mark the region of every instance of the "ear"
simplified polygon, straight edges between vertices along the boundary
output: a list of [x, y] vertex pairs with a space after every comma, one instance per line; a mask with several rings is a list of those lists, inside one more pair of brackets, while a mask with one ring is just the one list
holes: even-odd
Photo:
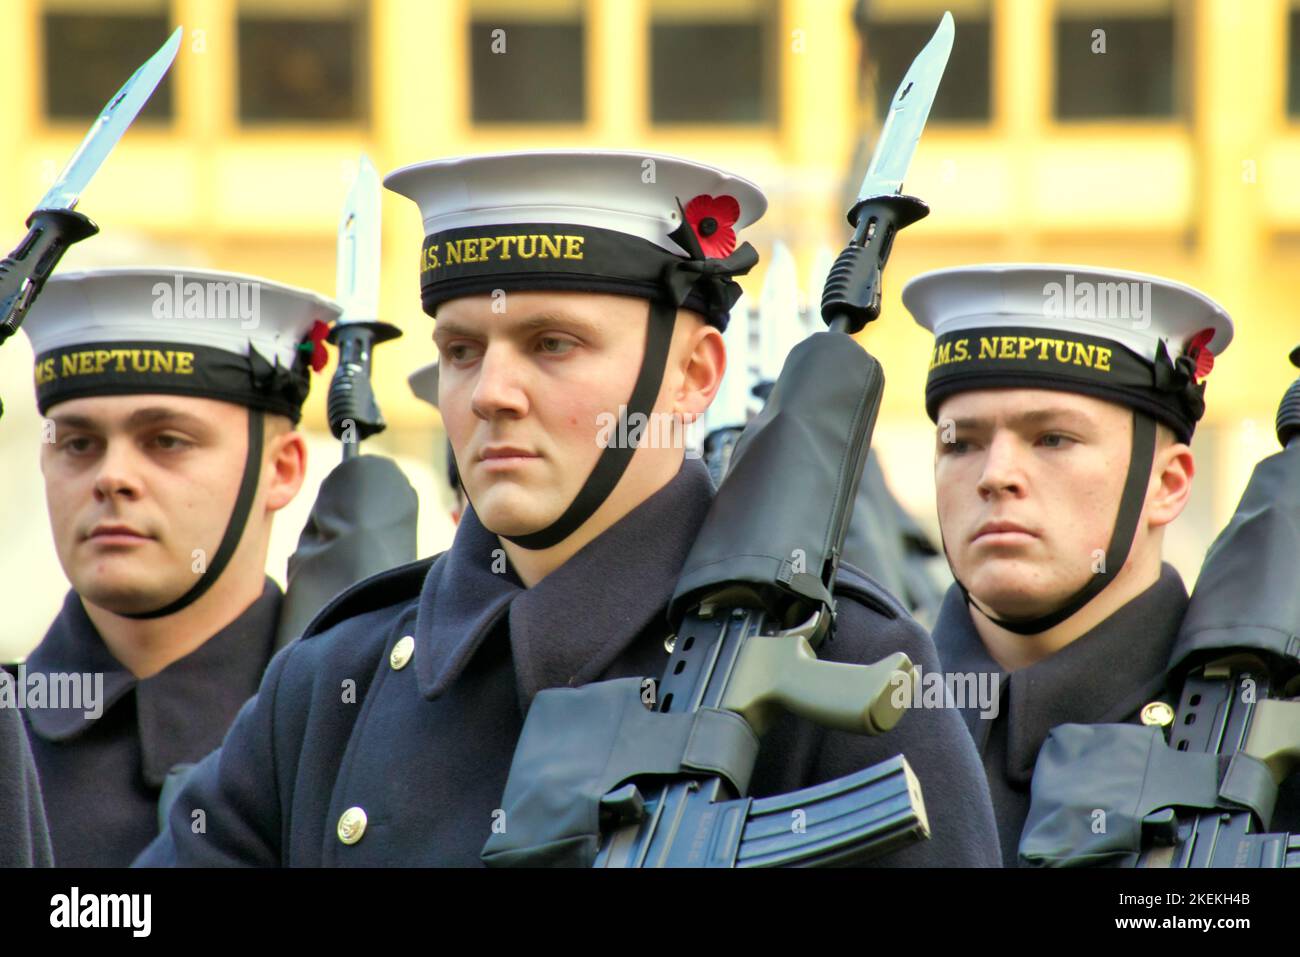
[[694, 422], [705, 412], [718, 392], [726, 367], [726, 352], [723, 337], [716, 327], [687, 312], [690, 318], [678, 323], [690, 331], [684, 336], [678, 360], [672, 367], [677, 371], [668, 398], [672, 405], [672, 412], [680, 417], [684, 423]]
[[305, 477], [307, 449], [302, 433], [292, 429], [267, 435], [266, 459], [263, 469], [264, 502], [268, 512], [276, 512], [290, 503], [300, 490]]
[[1190, 449], [1186, 444], [1176, 441], [1166, 445], [1162, 444], [1158, 446], [1154, 457], [1146, 504], [1146, 520], [1149, 529], [1154, 530], [1170, 523], [1183, 511], [1189, 499], [1195, 470], [1194, 458]]

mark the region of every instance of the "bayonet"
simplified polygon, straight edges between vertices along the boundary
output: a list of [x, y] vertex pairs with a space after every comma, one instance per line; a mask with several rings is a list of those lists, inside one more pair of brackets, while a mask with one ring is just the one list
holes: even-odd
[[173, 63], [181, 42], [182, 28], [178, 27], [165, 44], [137, 70], [108, 102], [63, 170], [25, 223], [30, 228], [25, 238], [0, 264], [0, 344], [16, 332], [48, 277], [68, 247], [97, 233], [99, 227], [83, 214], [74, 211], [83, 190], [152, 94]]
[[950, 13], [946, 11], [935, 33], [913, 62], [896, 91], [883, 124], [876, 148], [858, 194], [858, 203], [877, 197], [900, 194], [905, 176], [928, 118], [951, 52], [954, 36], [954, 23]]
[[379, 177], [371, 161], [363, 154], [359, 159], [357, 175], [347, 197], [340, 220], [337, 250], [336, 298], [343, 310], [328, 339], [338, 347], [338, 363], [329, 393], [327, 409], [332, 434], [344, 443], [343, 456], [345, 461], [357, 455], [362, 440], [387, 428], [371, 385], [371, 360], [373, 345], [402, 335], [397, 327], [378, 320], [381, 244], [381, 189]]
[[919, 199], [901, 194], [903, 180], [926, 122], [951, 51], [955, 31], [951, 14], [946, 11], [936, 32], [911, 65], [893, 99], [872, 158], [848, 220], [855, 230], [853, 238], [833, 266], [822, 297], [822, 317], [832, 327], [854, 334], [879, 315], [881, 302], [881, 273], [889, 257], [896, 232], [929, 214], [928, 206]]

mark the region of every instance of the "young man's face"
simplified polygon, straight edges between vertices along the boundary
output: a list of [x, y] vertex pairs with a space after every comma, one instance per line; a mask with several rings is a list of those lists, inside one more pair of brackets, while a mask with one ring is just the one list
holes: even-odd
[[247, 446], [247, 409], [233, 404], [210, 399], [164, 395], [129, 395], [68, 400], [51, 408], [48, 418], [54, 423], [53, 442], [43, 443], [40, 460], [57, 554], [70, 583], [82, 597], [112, 612], [131, 613], [159, 607], [187, 592], [215, 553], [229, 521], [241, 479]]
[[1085, 586], [1109, 544], [1128, 467], [1132, 432], [1132, 412], [1120, 405], [1073, 393], [1028, 389], [994, 389], [961, 393], [948, 398], [938, 410], [935, 476], [939, 520], [948, 557], [954, 573], [976, 599], [1002, 617], [1041, 615]]
[[[603, 450], [599, 438], [610, 433], [608, 422], [629, 399], [643, 358], [649, 301], [632, 297], [560, 292], [512, 292], [506, 297], [504, 310], [494, 311], [490, 296], [461, 297], [439, 307], [434, 338], [440, 353], [439, 405], [466, 492], [480, 521], [492, 532], [507, 535], [527, 534], [548, 526], [568, 507], [586, 481]], [[679, 465], [682, 450], [639, 448], [615, 495], [639, 495], [633, 487], [646, 470], [637, 464], [654, 455], [675, 455]], [[674, 342], [682, 338], [682, 319]]]

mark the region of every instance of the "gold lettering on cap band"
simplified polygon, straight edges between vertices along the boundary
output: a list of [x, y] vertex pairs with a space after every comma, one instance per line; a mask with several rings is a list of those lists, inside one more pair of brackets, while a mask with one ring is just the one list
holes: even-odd
[[441, 270], [444, 266], [508, 261], [514, 259], [558, 259], [583, 260], [585, 236], [533, 233], [459, 238], [448, 240], [444, 243], [430, 243], [421, 253], [420, 274]]
[[37, 385], [43, 385], [60, 378], [65, 379], [84, 375], [126, 373], [169, 374], [193, 375], [195, 353], [191, 351], [151, 349], [119, 349], [90, 349], [60, 354], [57, 369], [54, 356], [41, 359], [35, 364], [35, 380]]
[[953, 339], [935, 345], [929, 369], [971, 361], [988, 360], [1027, 360], [1055, 365], [1070, 365], [1084, 367], [1102, 372], [1111, 372], [1112, 348], [1068, 339], [1037, 336], [1002, 335], [990, 337], [979, 337], [977, 354], [972, 355], [970, 338]]

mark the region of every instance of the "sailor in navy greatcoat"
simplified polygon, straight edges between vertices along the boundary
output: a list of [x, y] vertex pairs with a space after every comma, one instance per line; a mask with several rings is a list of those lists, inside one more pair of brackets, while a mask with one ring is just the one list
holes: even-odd
[[[334, 601], [303, 638], [278, 655], [219, 750], [198, 767], [173, 806], [168, 829], [137, 861], [144, 865], [475, 865], [494, 826], [523, 720], [538, 691], [630, 676], [660, 677], [667, 660], [667, 603], [714, 494], [706, 468], [676, 444], [622, 439], [627, 424], [702, 413], [715, 394], [726, 362], [721, 333], [756, 253], [734, 234], [761, 216], [766, 202], [753, 184], [717, 169], [672, 157], [577, 151], [457, 158], [410, 166], [385, 181], [422, 207], [426, 236], [420, 259], [424, 309], [437, 320], [440, 407], [469, 503], [450, 552], [362, 583]], [[841, 776], [903, 753], [919, 779], [933, 835], [882, 860], [896, 866], [999, 864], [989, 796], [973, 747], [955, 708], [913, 709], [885, 736], [868, 737], [824, 730], [788, 715], [764, 737], [750, 793], [785, 792]], [[835, 661], [870, 663], [902, 650], [925, 669], [938, 666], [930, 638], [879, 586], [847, 567], [838, 577], [838, 630], [818, 654]], [[620, 424], [602, 436], [600, 421]]]
[[[1197, 289], [1160, 277], [1092, 267], [1043, 264], [985, 264], [938, 270], [915, 278], [903, 289], [903, 303], [936, 338], [926, 389], [926, 408], [938, 427], [936, 486], [945, 550], [956, 581], [944, 599], [933, 635], [945, 673], [996, 688], [993, 701], [966, 702], [963, 711], [987, 771], [1005, 866], [1016, 866], [1039, 752], [1053, 728], [1065, 724], [1109, 724], [1136, 721], [1146, 704], [1165, 694], [1166, 672], [1189, 598], [1177, 570], [1160, 559], [1164, 526], [1176, 518], [1188, 499], [1194, 469], [1189, 443], [1205, 407], [1205, 378], [1233, 336], [1232, 322], [1220, 306]], [[1052, 594], [1058, 582], [1083, 581], [1073, 593]]]
[[22, 707], [44, 795], [56, 866], [127, 866], [159, 832], [159, 806], [170, 779], [217, 747], [241, 705], [253, 694], [274, 652], [283, 594], [263, 572], [272, 515], [296, 494], [305, 468], [302, 437], [294, 430], [310, 383], [309, 335], [338, 313], [338, 307], [314, 293], [239, 274], [133, 267], [61, 273], [51, 278], [22, 327], [34, 346], [37, 407], [54, 428], [41, 460], [56, 549], [72, 589], [40, 645], [14, 670], [19, 686], [50, 690]]
[[103, 675], [102, 696], [92, 711], [82, 706], [27, 708], [23, 710], [40, 776], [58, 866], [127, 866], [159, 831], [158, 801], [169, 774], [179, 766], [191, 765], [218, 746], [242, 704], [257, 691], [260, 678], [274, 651], [275, 632], [282, 595], [278, 584], [267, 578], [262, 595], [249, 608], [195, 650], [148, 678], [138, 679], [111, 654], [85, 612], [78, 594], [69, 591], [61, 611], [40, 644], [22, 667], [28, 681], [42, 674], [49, 688], [60, 674]]

